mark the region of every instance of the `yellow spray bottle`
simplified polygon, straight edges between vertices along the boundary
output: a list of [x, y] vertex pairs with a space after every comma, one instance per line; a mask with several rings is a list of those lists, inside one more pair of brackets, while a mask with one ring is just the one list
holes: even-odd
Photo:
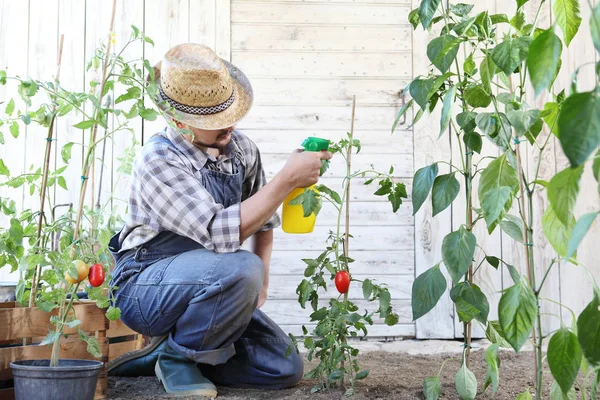
[[[305, 188], [296, 188], [288, 195], [283, 204], [282, 219], [282, 228], [284, 232], [295, 234], [309, 233], [313, 231], [316, 220], [316, 215], [312, 212], [308, 217], [304, 217], [304, 213], [302, 205], [293, 205], [288, 203], [292, 200], [304, 192]], [[329, 140], [315, 137], [309, 137], [303, 141], [302, 145], [305, 151], [311, 151], [315, 152], [320, 151], [328, 151]], [[322, 167], [321, 172], [321, 176], [324, 171]], [[309, 188], [315, 188], [314, 184]], [[324, 164], [329, 161], [323, 160]]]

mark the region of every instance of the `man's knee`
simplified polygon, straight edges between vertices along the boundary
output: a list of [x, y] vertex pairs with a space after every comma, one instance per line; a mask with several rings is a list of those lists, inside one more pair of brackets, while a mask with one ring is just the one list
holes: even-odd
[[291, 387], [297, 384], [302, 379], [304, 371], [303, 358], [293, 347], [291, 353], [286, 357], [279, 361], [279, 370], [281, 379], [278, 383], [278, 388], [282, 389]]
[[228, 254], [223, 258], [222, 263], [230, 264], [235, 266], [234, 277], [238, 284], [249, 292], [255, 292], [259, 293], [262, 287], [264, 279], [264, 264], [261, 258], [252, 252], [241, 250], [240, 251]]

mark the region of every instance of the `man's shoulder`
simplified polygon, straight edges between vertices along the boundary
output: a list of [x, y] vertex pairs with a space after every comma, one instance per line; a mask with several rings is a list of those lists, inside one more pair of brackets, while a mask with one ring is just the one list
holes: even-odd
[[182, 162], [182, 158], [173, 145], [162, 131], [150, 137], [142, 147], [137, 156], [138, 163], [145, 165], [154, 162], [173, 162], [178, 163]]

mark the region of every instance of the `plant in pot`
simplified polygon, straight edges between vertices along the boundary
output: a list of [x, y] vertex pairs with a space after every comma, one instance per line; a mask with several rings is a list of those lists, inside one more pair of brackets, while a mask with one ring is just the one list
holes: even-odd
[[[442, 262], [452, 279], [450, 294], [460, 321], [464, 323], [465, 346], [461, 366], [456, 375], [456, 389], [461, 399], [474, 399], [478, 392], [477, 378], [469, 368], [469, 357], [472, 321], [481, 322], [492, 345], [486, 351], [487, 372], [483, 387], [498, 391], [500, 367], [499, 347], [511, 347], [518, 353], [530, 337], [534, 349], [535, 399], [544, 398], [543, 372], [546, 359], [553, 379], [551, 398], [575, 398], [574, 382], [580, 369], [586, 374], [581, 389], [584, 398], [596, 398], [599, 361], [598, 330], [600, 293], [591, 273], [593, 299], [578, 317], [571, 310], [573, 325], [565, 322], [559, 298], [548, 298], [542, 295], [548, 276], [557, 265], [574, 264], [587, 271], [581, 260], [576, 259], [577, 247], [599, 214], [598, 207], [575, 221], [575, 208], [584, 168], [589, 165], [596, 180], [600, 180], [597, 148], [600, 144], [598, 81], [590, 92], [579, 92], [579, 68], [573, 76], [569, 93], [553, 93], [553, 84], [560, 70], [563, 41], [568, 47], [582, 22], [579, 1], [552, 1], [557, 26], [539, 27], [541, 12], [546, 2], [517, 1], [514, 17], [483, 11], [472, 15], [473, 5], [447, 4], [438, 0], [424, 0], [408, 17], [416, 30], [420, 23], [425, 29], [440, 25], [439, 34], [428, 43], [427, 56], [437, 71], [414, 79], [406, 89], [413, 98], [399, 113], [398, 119], [415, 103], [421, 108], [415, 116], [415, 124], [426, 112], [441, 108], [440, 137], [449, 131], [453, 147], [460, 150], [416, 172], [413, 187], [413, 205], [416, 213], [431, 191], [434, 215], [455, 201], [460, 191], [460, 183], [453, 175], [464, 177], [466, 220], [459, 230], [449, 233], [442, 243], [442, 261], [417, 277], [413, 286], [413, 318], [418, 319], [433, 309], [448, 287], [440, 268]], [[488, 321], [489, 302], [475, 283], [484, 268], [506, 269], [506, 284], [498, 305], [498, 321]], [[481, 235], [478, 239], [473, 232], [478, 223], [490, 234], [498, 229], [503, 230], [503, 246], [512, 239], [522, 248], [523, 259], [506, 260], [486, 252]], [[541, 179], [540, 164], [549, 157], [554, 160], [553, 143], [559, 143], [569, 163], [562, 171]], [[590, 29], [595, 47], [600, 51], [600, 5], [594, 9], [590, 2]], [[424, 392], [427, 399], [438, 399], [441, 391], [439, 375], [425, 379]], [[540, 242], [546, 241], [557, 254], [545, 265], [535, 265]], [[560, 318], [560, 328], [552, 331], [544, 327], [543, 315]], [[545, 210], [536, 209], [533, 199], [541, 199], [549, 203]], [[450, 166], [450, 175], [438, 175], [438, 164]], [[544, 311], [549, 304], [559, 306], [558, 315]], [[518, 398], [533, 398], [528, 388]], [[533, 10], [529, 18], [524, 9], [529, 7]], [[535, 234], [539, 226], [545, 237]], [[544, 358], [544, 345], [547, 338], [547, 354]], [[528, 157], [530, 162], [529, 168], [524, 165]]]
[[[8, 76], [5, 71], [0, 71], [0, 85], [16, 85], [20, 98], [5, 100], [0, 119], [0, 125], [8, 126], [11, 134], [18, 139], [22, 125], [38, 125], [46, 128], [45, 151], [40, 165], [34, 165], [25, 173], [11, 175], [11, 170], [19, 170], [19, 166], [7, 165], [0, 158], [0, 174], [6, 178], [0, 185], [8, 191], [20, 188], [29, 193], [28, 203], [39, 201], [32, 209], [19, 210], [14, 200], [7, 197], [0, 197], [1, 211], [10, 222], [8, 228], [0, 228], [0, 266], [10, 266], [12, 272], [19, 272], [20, 278], [16, 292], [17, 301], [24, 306], [37, 307], [51, 314], [48, 334], [38, 345], [52, 345], [51, 358], [44, 360], [18, 360], [11, 363], [17, 398], [34, 398], [43, 392], [48, 399], [93, 399], [98, 375], [104, 364], [100, 361], [60, 359], [61, 342], [73, 334], [86, 343], [91, 356], [101, 357], [101, 349], [97, 339], [86, 332], [81, 320], [76, 313], [82, 286], [86, 286], [86, 296], [102, 309], [109, 320], [119, 319], [120, 311], [110, 305], [110, 293], [107, 286], [112, 260], [107, 248], [109, 239], [116, 229], [119, 217], [111, 207], [113, 195], [103, 203], [100, 198], [102, 177], [99, 184], [97, 202], [94, 202], [95, 163], [100, 159], [100, 176], [105, 169], [104, 151], [97, 151], [116, 135], [132, 132], [128, 121], [138, 116], [152, 121], [159, 113], [144, 106], [143, 96], [147, 74], [153, 70], [146, 59], [124, 61], [123, 52], [134, 42], [154, 43], [133, 25], [131, 36], [118, 53], [112, 51], [114, 14], [113, 8], [110, 32], [106, 45], [98, 48], [87, 69], [95, 71], [98, 78], [90, 80], [88, 92], [70, 91], [60, 84], [60, 53], [56, 79], [51, 82]], [[50, 191], [59, 187], [67, 191], [67, 175], [73, 146], [81, 146], [84, 154], [78, 198], [75, 204], [54, 204]], [[84, 143], [65, 143], [60, 152], [64, 165], [53, 170], [51, 166], [52, 145], [62, 138], [55, 132], [57, 119], [67, 116], [80, 121], [72, 127], [90, 135]], [[88, 185], [93, 191], [87, 198], [93, 206], [85, 207]], [[130, 160], [127, 154], [123, 161], [125, 171]], [[68, 211], [56, 216], [63, 207]], [[73, 378], [79, 374], [77, 383]]]
[[[392, 211], [396, 212], [407, 196], [406, 187], [393, 176], [394, 170], [392, 166], [387, 173], [376, 171], [372, 165], [370, 169], [353, 171], [351, 160], [354, 149], [358, 153], [361, 149], [361, 142], [353, 136], [354, 117], [352, 119], [352, 128], [346, 137], [335, 143], [330, 142], [328, 150], [345, 160], [346, 166], [341, 184], [342, 189], [341, 194], [327, 186], [322, 184], [307, 188], [288, 202], [291, 207], [301, 207], [305, 218], [315, 218], [321, 209], [323, 200], [329, 202], [334, 208], [337, 222], [334, 230], [329, 231], [325, 249], [316, 259], [302, 259], [306, 266], [303, 279], [297, 288], [298, 300], [303, 309], [308, 302], [313, 310], [309, 320], [316, 322], [316, 326], [310, 333], [311, 337], [305, 337], [304, 344], [308, 352], [308, 359], [319, 358], [319, 364], [305, 375], [306, 379], [318, 379], [318, 383], [312, 388], [312, 392], [333, 388], [343, 388], [347, 396], [355, 393], [355, 382], [368, 376], [369, 370], [361, 370], [356, 358], [360, 350], [352, 346], [347, 339], [363, 337], [368, 334], [367, 325], [373, 325], [375, 318], [379, 317], [389, 326], [395, 325], [399, 319], [391, 304], [391, 295], [385, 283], [378, 284], [370, 278], [360, 279], [351, 274], [351, 265], [354, 261], [349, 255], [350, 223], [350, 183], [357, 178], [364, 179], [364, 184], [378, 183], [377, 196], [386, 196], [392, 206]], [[360, 310], [358, 305], [350, 299], [351, 282], [359, 282], [362, 286], [362, 296], [369, 303], [374, 302], [379, 306], [371, 310]], [[319, 299], [326, 295], [332, 295], [326, 289], [334, 284], [338, 294], [324, 303]], [[324, 166], [321, 170], [321, 176], [327, 169], [329, 161], [324, 161]], [[303, 325], [303, 335], [309, 335], [308, 329]], [[345, 214], [345, 223], [341, 220]]]

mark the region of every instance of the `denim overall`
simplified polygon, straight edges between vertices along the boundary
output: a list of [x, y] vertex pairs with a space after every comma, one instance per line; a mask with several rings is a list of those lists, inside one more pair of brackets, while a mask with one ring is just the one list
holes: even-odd
[[[253, 253], [242, 250], [232, 253], [214, 253], [193, 240], [165, 230], [149, 242], [119, 254], [118, 234], [112, 238], [109, 247], [116, 261], [111, 287], [119, 286], [115, 293], [115, 305], [121, 309], [121, 320], [130, 328], [145, 335], [154, 336], [168, 335], [168, 345], [177, 352], [197, 362], [204, 375], [216, 384], [231, 386], [279, 389], [292, 386], [302, 378], [303, 364], [301, 357], [293, 350], [289, 356], [284, 356], [292, 341], [270, 318], [256, 307], [264, 276], [264, 266], [261, 259]], [[226, 208], [241, 201], [244, 167], [239, 154], [234, 158], [234, 169], [232, 174], [201, 168], [203, 185], [217, 202]], [[149, 141], [161, 141], [175, 147], [167, 138], [156, 134]]]

